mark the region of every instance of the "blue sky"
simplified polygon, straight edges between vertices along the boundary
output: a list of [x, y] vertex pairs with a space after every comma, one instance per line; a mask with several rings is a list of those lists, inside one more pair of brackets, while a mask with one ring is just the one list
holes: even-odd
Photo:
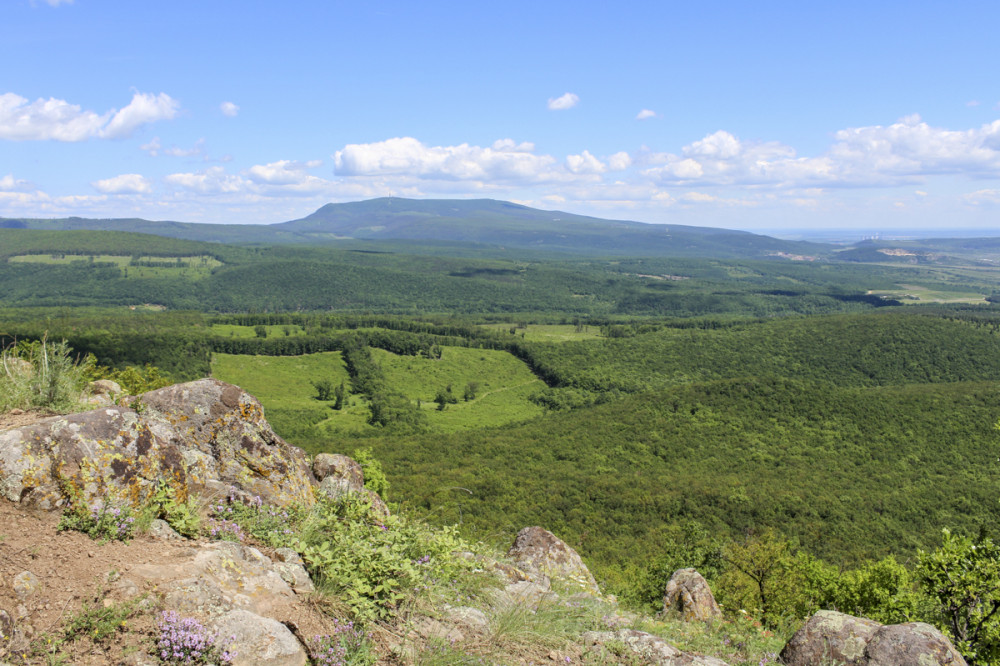
[[323, 204], [391, 195], [423, 198], [486, 197], [604, 217], [770, 231], [838, 228], [862, 233], [973, 229], [994, 233], [1000, 220], [1000, 2], [627, 2], [457, 2], [213, 1], [5, 0], [0, 7], [0, 54], [6, 64], [0, 77], [0, 217], [137, 217], [186, 221], [268, 223], [303, 217]]

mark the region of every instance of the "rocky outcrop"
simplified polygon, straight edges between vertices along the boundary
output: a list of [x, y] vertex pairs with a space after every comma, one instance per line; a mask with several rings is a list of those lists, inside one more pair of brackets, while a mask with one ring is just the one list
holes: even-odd
[[684, 621], [705, 621], [721, 617], [722, 613], [706, 580], [693, 567], [675, 571], [668, 582], [663, 601], [663, 614], [677, 613]]
[[210, 378], [151, 391], [133, 400], [131, 407], [113, 406], [76, 414], [47, 418], [33, 424], [0, 432], [0, 493], [9, 500], [49, 511], [63, 506], [71, 496], [90, 504], [96, 501], [137, 506], [154, 492], [162, 480], [174, 487], [181, 498], [192, 492], [208, 495], [221, 493], [233, 486], [270, 504], [312, 504], [315, 481], [303, 452], [278, 437], [264, 418], [259, 402], [240, 388]]
[[943, 634], [929, 625], [921, 623], [909, 623], [894, 625], [883, 625], [868, 619], [855, 617], [834, 611], [819, 611], [790, 639], [781, 652], [782, 662], [788, 666], [803, 666], [825, 663], [866, 666], [895, 666], [901, 664], [920, 664], [924, 666], [964, 666], [966, 662]]
[[579, 587], [592, 594], [600, 595], [600, 590], [594, 578], [576, 551], [550, 532], [539, 526], [523, 528], [517, 535], [513, 544], [507, 554], [517, 566], [532, 574], [540, 574], [561, 580], [573, 586]]

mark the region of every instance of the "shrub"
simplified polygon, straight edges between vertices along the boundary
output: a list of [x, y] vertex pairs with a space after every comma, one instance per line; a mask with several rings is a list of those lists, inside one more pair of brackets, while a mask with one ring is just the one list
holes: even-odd
[[209, 532], [211, 537], [222, 540], [243, 541], [247, 535], [271, 547], [286, 547], [292, 544], [295, 529], [302, 520], [303, 511], [297, 507], [278, 507], [265, 504], [258, 495], [243, 502], [232, 489], [226, 498], [214, 502], [210, 508], [212, 515], [209, 519]]
[[310, 656], [314, 664], [325, 666], [369, 666], [376, 663], [376, 658], [372, 653], [371, 646], [363, 630], [355, 626], [354, 622], [334, 619], [334, 628], [332, 634], [314, 637], [310, 644]]
[[397, 516], [382, 516], [374, 512], [368, 500], [357, 495], [347, 495], [337, 499], [321, 498], [305, 523], [295, 549], [300, 552], [315, 580], [339, 594], [352, 609], [357, 619], [367, 621], [392, 617], [415, 592], [445, 586], [470, 570], [473, 565], [453, 554], [469, 548], [458, 537], [454, 528], [437, 529]]
[[51, 343], [45, 340], [28, 342], [23, 341], [7, 346], [0, 353], [0, 412], [16, 408], [27, 409], [38, 408], [60, 411], [70, 411], [79, 404], [86, 379], [82, 369], [71, 357], [71, 349], [65, 341]]
[[82, 532], [94, 539], [128, 541], [134, 536], [136, 520], [130, 507], [124, 506], [116, 506], [106, 503], [98, 502], [88, 508], [81, 498], [78, 494], [71, 497], [70, 505], [63, 514], [58, 525], [59, 531], [74, 530]]

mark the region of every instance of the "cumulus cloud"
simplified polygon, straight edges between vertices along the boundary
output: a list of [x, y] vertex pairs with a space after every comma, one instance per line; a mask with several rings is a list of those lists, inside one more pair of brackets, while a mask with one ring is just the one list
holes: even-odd
[[644, 120], [653, 118], [657, 117], [656, 112], [648, 109], [641, 109], [636, 116], [636, 120]]
[[721, 130], [683, 147], [680, 154], [653, 154], [644, 157], [652, 166], [643, 173], [662, 184], [767, 185], [786, 187], [839, 186], [861, 187], [897, 185], [940, 174], [963, 174], [975, 177], [1000, 177], [1000, 120], [970, 130], [956, 131], [931, 127], [914, 114], [888, 126], [870, 126], [845, 129], [835, 133], [835, 141], [826, 154], [818, 157], [799, 157], [792, 147], [776, 142], [744, 142], [728, 132]]
[[27, 181], [15, 179], [13, 174], [8, 174], [0, 178], [0, 191], [12, 192], [17, 191], [26, 191], [32, 187]]
[[599, 174], [605, 172], [608, 167], [586, 150], [579, 155], [570, 155], [566, 157], [567, 168], [574, 174]]
[[632, 157], [626, 152], [622, 151], [614, 154], [608, 157], [608, 169], [615, 171], [621, 171], [627, 169], [632, 163]]
[[245, 190], [247, 181], [240, 176], [227, 174], [223, 167], [216, 166], [196, 173], [176, 173], [167, 175], [164, 179], [167, 184], [195, 193], [204, 194], [238, 193]]
[[28, 140], [51, 140], [73, 142], [94, 138], [118, 139], [128, 137], [140, 126], [161, 120], [173, 119], [179, 110], [179, 103], [164, 93], [157, 95], [136, 92], [129, 105], [119, 110], [111, 110], [102, 114], [86, 110], [77, 105], [56, 98], [40, 99], [33, 102], [13, 93], [0, 94], [0, 139], [21, 141]]
[[534, 146], [529, 143], [517, 143], [510, 139], [499, 140], [490, 147], [472, 146], [468, 144], [453, 146], [426, 146], [415, 138], [403, 137], [368, 144], [349, 144], [334, 154], [334, 167], [338, 176], [366, 176], [407, 175], [422, 179], [510, 181], [535, 181], [555, 178], [559, 175], [554, 170], [555, 158], [547, 155], [537, 155], [533, 153]]
[[566, 110], [572, 108], [578, 104], [579, 98], [576, 94], [568, 92], [557, 98], [549, 98], [547, 105], [549, 110]]
[[232, 102], [226, 101], [220, 104], [220, 109], [223, 114], [228, 117], [234, 117], [238, 115], [240, 107]]
[[150, 181], [140, 174], [123, 174], [112, 178], [100, 180], [93, 182], [92, 186], [99, 191], [105, 194], [142, 194], [152, 192], [152, 187]]

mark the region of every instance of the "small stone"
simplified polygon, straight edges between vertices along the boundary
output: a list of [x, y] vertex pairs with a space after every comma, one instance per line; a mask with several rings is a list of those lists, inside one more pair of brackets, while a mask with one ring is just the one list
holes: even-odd
[[23, 600], [35, 593], [41, 588], [41, 582], [37, 576], [29, 571], [23, 571], [15, 576], [11, 585], [19, 599]]

